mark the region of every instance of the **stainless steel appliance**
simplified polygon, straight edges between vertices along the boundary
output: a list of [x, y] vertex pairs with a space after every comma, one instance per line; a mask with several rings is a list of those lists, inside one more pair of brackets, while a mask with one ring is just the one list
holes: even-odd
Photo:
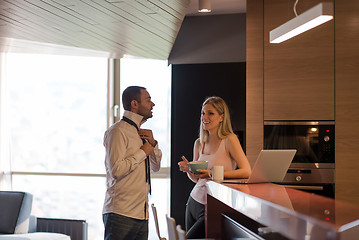
[[289, 186], [307, 191], [313, 192], [334, 198], [334, 192], [335, 152], [335, 126], [334, 121], [264, 121], [264, 149], [297, 149], [297, 152], [292, 162], [282, 183]]

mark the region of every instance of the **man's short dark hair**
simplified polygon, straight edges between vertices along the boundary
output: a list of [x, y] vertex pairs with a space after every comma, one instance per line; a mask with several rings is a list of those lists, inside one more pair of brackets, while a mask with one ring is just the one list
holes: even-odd
[[124, 109], [130, 111], [131, 109], [131, 102], [134, 100], [140, 102], [141, 90], [146, 90], [146, 88], [139, 86], [129, 86], [123, 91], [122, 96], [122, 102]]

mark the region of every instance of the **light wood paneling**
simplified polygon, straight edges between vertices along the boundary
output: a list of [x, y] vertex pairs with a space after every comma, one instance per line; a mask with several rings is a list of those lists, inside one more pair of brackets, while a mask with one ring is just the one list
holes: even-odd
[[[88, 56], [95, 51], [108, 53], [112, 58], [121, 58], [124, 54], [147, 58], [162, 59], [167, 59], [171, 50], [189, 4], [190, 0], [125, 0], [121, 1], [115, 0], [85, 0], [79, 1], [65, 0], [0, 0], [0, 51], [36, 52], [46, 50], [46, 47], [58, 45], [72, 47], [72, 51], [78, 49], [89, 49]], [[38, 44], [38, 49], [34, 43], [27, 49], [25, 43], [28, 41], [49, 44], [43, 48]], [[8, 39], [22, 40], [12, 42]], [[20, 46], [15, 44], [21, 42]]]
[[355, 0], [348, 0], [344, 1], [336, 1], [335, 8], [335, 29], [336, 83], [336, 199], [345, 200], [359, 205], [359, 156], [358, 152], [359, 144], [359, 129], [358, 125], [359, 121], [359, 83], [358, 79], [359, 73], [359, 19], [358, 15], [359, 9], [359, 1]]
[[247, 88], [246, 99], [246, 155], [252, 167], [260, 151], [263, 147], [263, 0], [251, 0], [247, 2], [247, 75], [246, 90]]
[[[269, 44], [269, 32], [278, 26], [295, 17], [293, 9], [294, 1], [282, 0], [264, 0], [264, 120], [334, 120], [334, 21], [331, 21], [291, 39], [279, 44]], [[306, 1], [299, 1], [297, 8], [297, 13], [300, 14], [323, 1], [317, 0], [308, 0]]]

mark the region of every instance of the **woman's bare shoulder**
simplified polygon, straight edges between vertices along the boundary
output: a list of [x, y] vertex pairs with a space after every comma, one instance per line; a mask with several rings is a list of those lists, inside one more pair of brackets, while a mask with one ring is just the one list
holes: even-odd
[[238, 147], [238, 143], [240, 145], [239, 139], [238, 138], [236, 134], [232, 133], [228, 135], [224, 140], [225, 140], [225, 144], [227, 148], [232, 147], [230, 146], [237, 147]]
[[200, 138], [197, 138], [194, 144], [195, 147], [200, 147], [201, 145]]
[[238, 141], [238, 138], [236, 134], [232, 133], [228, 135], [227, 135], [225, 139], [225, 141], [229, 142]]

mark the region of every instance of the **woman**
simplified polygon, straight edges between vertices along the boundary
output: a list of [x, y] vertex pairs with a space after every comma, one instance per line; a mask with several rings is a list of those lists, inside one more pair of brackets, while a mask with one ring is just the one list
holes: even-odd
[[181, 171], [186, 172], [189, 178], [196, 183], [189, 197], [186, 208], [186, 224], [187, 238], [205, 238], [205, 206], [207, 203], [207, 196], [208, 188], [206, 183], [208, 178], [212, 177], [212, 172], [211, 168], [216, 165], [220, 165], [224, 166], [224, 178], [248, 178], [251, 172], [251, 168], [237, 137], [233, 132], [228, 108], [225, 102], [222, 98], [213, 96], [206, 99], [202, 106], [202, 110], [200, 128], [200, 137], [194, 142], [193, 161], [208, 161], [208, 170], [198, 170], [199, 174], [195, 174], [189, 171], [188, 164], [188, 160], [183, 156], [182, 161], [178, 163]]

